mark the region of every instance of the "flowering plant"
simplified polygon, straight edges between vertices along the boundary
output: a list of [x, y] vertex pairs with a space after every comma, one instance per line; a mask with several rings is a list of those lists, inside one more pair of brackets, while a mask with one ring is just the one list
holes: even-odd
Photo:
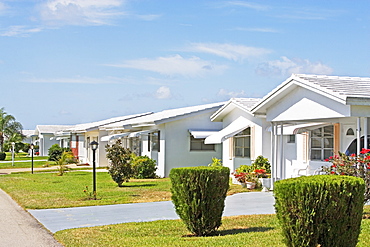
[[234, 176], [238, 182], [243, 183], [248, 182], [252, 182], [257, 183], [259, 177], [257, 173], [253, 172], [247, 173], [249, 172], [244, 172], [238, 173], [236, 172], [232, 174], [234, 175]]
[[256, 173], [257, 177], [260, 178], [268, 178], [272, 175], [268, 173], [267, 173], [265, 169], [256, 169], [255, 168], [254, 173]]
[[322, 169], [326, 174], [337, 175], [345, 175], [358, 177], [363, 178], [366, 186], [365, 191], [365, 204], [370, 198], [370, 149], [362, 149], [359, 155], [353, 154], [348, 156], [343, 153], [339, 152], [339, 155], [332, 156], [325, 160], [325, 161], [333, 163], [328, 167], [323, 167]]

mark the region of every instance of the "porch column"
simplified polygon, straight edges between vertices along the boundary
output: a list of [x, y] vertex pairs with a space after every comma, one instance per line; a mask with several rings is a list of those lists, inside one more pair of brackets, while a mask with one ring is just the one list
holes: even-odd
[[284, 123], [282, 122], [281, 121], [280, 130], [280, 179], [283, 179], [284, 177], [285, 172], [284, 159], [284, 144], [283, 127]]
[[368, 140], [367, 135], [368, 137], [368, 117], [365, 117], [364, 120], [364, 148], [366, 148], [367, 150], [368, 146]]
[[273, 190], [274, 186], [276, 169], [275, 170], [276, 162], [276, 155], [275, 157], [276, 151], [276, 144], [275, 140], [276, 138], [275, 133], [276, 135], [275, 126], [275, 125], [272, 121], [271, 126], [271, 162], [271, 188], [269, 189]]
[[357, 138], [357, 155], [359, 155], [361, 150], [361, 139], [360, 141], [361, 137], [361, 119], [359, 116], [357, 119], [357, 126], [356, 130]]

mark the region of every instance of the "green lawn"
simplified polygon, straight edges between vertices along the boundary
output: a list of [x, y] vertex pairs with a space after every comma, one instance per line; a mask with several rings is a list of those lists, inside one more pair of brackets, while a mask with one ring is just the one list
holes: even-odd
[[[274, 247], [285, 246], [282, 241], [281, 229], [278, 223], [275, 215], [245, 215], [243, 216], [224, 217], [222, 225], [215, 236], [207, 237], [192, 237], [183, 223], [179, 220], [160, 221], [139, 223], [128, 223], [87, 228], [79, 228], [60, 231], [55, 234], [55, 238], [67, 247], [92, 246], [128, 246], [132, 247], [139, 246], [156, 247], [161, 246], [187, 246], [192, 247], [196, 246], [215, 247], [219, 246], [242, 247], [248, 246], [259, 247]], [[370, 246], [370, 220], [368, 219], [362, 221], [362, 231], [358, 247], [365, 247]]]
[[[10, 152], [6, 152], [6, 157], [5, 161], [1, 161], [0, 164], [0, 169], [22, 168], [31, 168], [31, 161], [32, 157], [27, 156], [27, 153], [23, 153], [15, 154], [14, 159], [14, 167], [12, 161], [12, 156]], [[34, 156], [34, 168], [42, 167], [48, 164], [52, 164], [54, 162], [50, 162], [46, 161], [48, 158], [48, 156]]]
[[[87, 185], [90, 193], [92, 189], [92, 172], [71, 171], [62, 176], [57, 176], [56, 173], [44, 173], [39, 172], [34, 174], [24, 173], [5, 175], [0, 175], [0, 187], [10, 195], [23, 207], [29, 209], [38, 209], [81, 206], [104, 205], [127, 203], [131, 203], [161, 201], [170, 200], [171, 195], [170, 190], [170, 181], [168, 178], [160, 179], [147, 179], [143, 180], [131, 179], [129, 183], [124, 183], [123, 187], [118, 187], [107, 172], [97, 172], [97, 196], [99, 200], [88, 200], [88, 195], [84, 191]], [[239, 185], [232, 185], [229, 194], [249, 191], [243, 188]]]

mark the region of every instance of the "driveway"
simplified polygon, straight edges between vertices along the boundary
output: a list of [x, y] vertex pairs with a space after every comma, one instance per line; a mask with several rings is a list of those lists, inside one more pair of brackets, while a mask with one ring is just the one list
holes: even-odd
[[[176, 213], [173, 205], [171, 201], [164, 201], [162, 202], [141, 203], [129, 204], [122, 204], [102, 206], [96, 206], [68, 208], [33, 210], [28, 210], [37, 220], [53, 233], [61, 230], [73, 228], [87, 227], [114, 224], [130, 222], [139, 222], [161, 220], [166, 220], [179, 219]], [[272, 192], [248, 192], [246, 193], [240, 193], [227, 197], [223, 216], [245, 215], [256, 214], [274, 214], [274, 200]]]

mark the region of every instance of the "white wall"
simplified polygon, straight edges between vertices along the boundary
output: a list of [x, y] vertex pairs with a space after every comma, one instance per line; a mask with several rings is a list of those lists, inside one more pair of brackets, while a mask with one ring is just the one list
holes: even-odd
[[168, 176], [171, 169], [175, 167], [183, 167], [207, 165], [212, 162], [212, 156], [221, 159], [221, 145], [215, 145], [215, 151], [190, 151], [190, 136], [189, 129], [210, 130], [220, 130], [222, 127], [222, 123], [209, 121], [212, 113], [205, 113], [160, 125], [161, 133], [160, 133], [162, 141], [160, 152], [158, 153], [159, 165], [160, 169], [158, 175], [163, 176]]

